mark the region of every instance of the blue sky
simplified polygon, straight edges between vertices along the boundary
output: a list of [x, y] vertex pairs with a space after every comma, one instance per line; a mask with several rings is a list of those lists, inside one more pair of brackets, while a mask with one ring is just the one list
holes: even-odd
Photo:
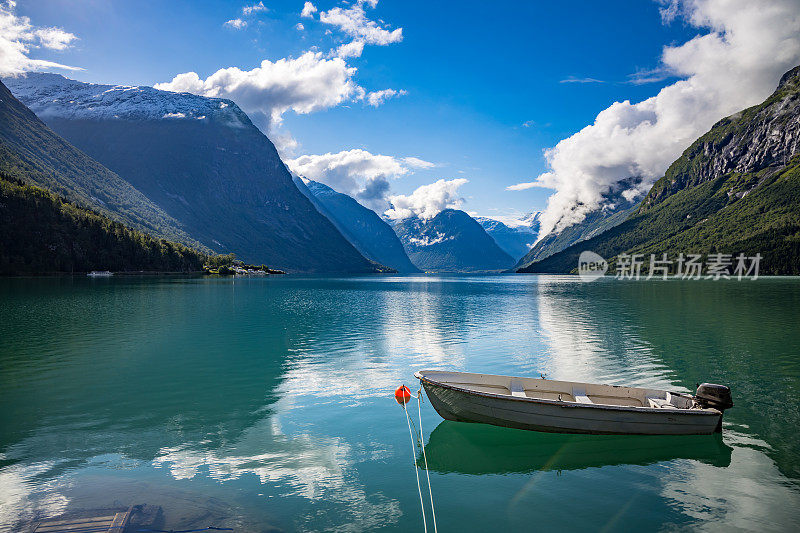
[[[301, 115], [287, 110], [273, 133], [291, 135], [299, 144], [287, 158], [310, 154], [336, 153], [357, 148], [397, 158], [413, 156], [436, 164], [434, 168], [415, 168], [389, 181], [393, 193], [408, 194], [420, 186], [440, 179], [467, 178], [458, 193], [466, 199], [463, 209], [483, 215], [511, 214], [543, 209], [552, 190], [539, 187], [518, 191], [507, 191], [506, 186], [531, 181], [547, 170], [542, 151], [593, 122], [598, 113], [616, 101], [638, 102], [653, 96], [676, 79], [668, 76], [649, 83], [633, 83], [633, 75], [659, 68], [664, 46], [677, 46], [708, 30], [687, 25], [680, 17], [666, 24], [658, 11], [662, 4], [640, 0], [596, 2], [426, 2], [381, 0], [375, 8], [365, 6], [366, 16], [389, 31], [402, 27], [402, 41], [383, 45], [365, 45], [362, 56], [346, 58], [347, 66], [358, 68], [352, 80], [369, 92], [390, 88], [407, 92], [374, 107], [353, 100]], [[263, 59], [295, 58], [312, 49], [325, 53], [353, 39], [319, 20], [319, 13], [347, 3], [323, 1], [313, 3], [319, 9], [314, 18], [300, 18], [303, 1], [263, 1], [265, 8], [244, 16], [242, 9], [255, 2], [89, 0], [77, 4], [69, 0], [39, 0], [17, 4], [16, 11], [38, 26], [58, 26], [78, 37], [67, 50], [35, 49], [30, 55], [85, 69], [64, 74], [83, 81], [150, 85], [171, 81], [176, 74], [195, 71], [202, 80], [222, 68], [254, 69]], [[224, 22], [240, 18], [247, 26], [235, 30]]]

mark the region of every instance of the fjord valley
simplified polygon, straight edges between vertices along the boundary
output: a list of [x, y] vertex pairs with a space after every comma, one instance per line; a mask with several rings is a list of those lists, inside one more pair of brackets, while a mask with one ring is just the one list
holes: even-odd
[[194, 0], [89, 2], [0, 0], [0, 533], [104, 533], [232, 531], [236, 533], [582, 531], [800, 532], [800, 221], [800, 5], [797, 0], [664, 0], [589, 2], [422, 2], [418, 0]]
[[[687, 149], [641, 201], [628, 200], [621, 192], [636, 180], [622, 182], [605, 195], [604, 204], [577, 223], [538, 236], [540, 213], [533, 213], [512, 227], [490, 217], [472, 217], [462, 210], [446, 208], [432, 216], [382, 217], [353, 198], [313, 180], [290, 174], [270, 141], [233, 102], [142, 87], [105, 86], [76, 82], [55, 74], [32, 74], [7, 80], [9, 87], [47, 121], [47, 125], [2, 85], [2, 168], [6, 178], [39, 187], [96, 214], [174, 246], [172, 241], [202, 254], [234, 254], [245, 261], [298, 272], [498, 272], [513, 268], [520, 272], [571, 272], [582, 250], [591, 250], [612, 261], [617, 254], [661, 255], [681, 250], [704, 253], [762, 253], [766, 274], [798, 273], [796, 156], [798, 145], [798, 68], [783, 75], [776, 91], [763, 103], [722, 120]], [[54, 249], [81, 256], [86, 248], [64, 235], [59, 243], [22, 238], [18, 224], [5, 226], [7, 242], [27, 242], [25, 253], [4, 253], [6, 266], [15, 254], [15, 272], [44, 272], [40, 267], [48, 263], [53, 271], [76, 271], [75, 265], [96, 265], [98, 269], [113, 270], [142, 261], [56, 261]], [[41, 247], [39, 267], [24, 266], [36, 243]], [[163, 270], [155, 264], [133, 270]], [[21, 221], [6, 211], [5, 218]]]
[[[498, 221], [483, 220], [486, 230], [464, 211], [446, 210], [429, 222], [415, 217], [398, 221], [385, 220], [353, 199], [320, 183], [291, 176], [269, 140], [233, 102], [142, 87], [126, 87], [80, 83], [55, 74], [33, 74], [5, 80], [21, 102], [4, 87], [3, 111], [8, 118], [1, 131], [7, 156], [4, 163], [10, 176], [45, 188], [139, 230], [179, 242], [202, 253], [233, 254], [246, 262], [269, 265], [295, 272], [417, 272], [421, 271], [484, 272], [508, 269], [526, 242], [535, 240], [531, 227], [510, 229]], [[110, 264], [101, 270], [113, 269], [121, 263]], [[38, 271], [32, 267], [18, 271]]]

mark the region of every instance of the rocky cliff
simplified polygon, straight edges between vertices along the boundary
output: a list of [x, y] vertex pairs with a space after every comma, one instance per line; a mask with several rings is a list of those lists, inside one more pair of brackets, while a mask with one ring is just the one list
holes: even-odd
[[[785, 167], [800, 147], [800, 96], [798, 92], [800, 66], [789, 71], [782, 77], [776, 90], [765, 102], [719, 121], [710, 131], [695, 142], [669, 168], [662, 179], [657, 182], [641, 204], [638, 212], [645, 212], [679, 191], [705, 183], [730, 174], [747, 174], [770, 168], [777, 170]], [[740, 199], [751, 190], [730, 191]]]

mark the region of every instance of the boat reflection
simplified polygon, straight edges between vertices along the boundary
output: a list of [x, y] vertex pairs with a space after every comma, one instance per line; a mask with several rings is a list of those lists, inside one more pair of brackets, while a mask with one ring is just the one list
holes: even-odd
[[[721, 434], [680, 436], [579, 435], [532, 432], [478, 424], [443, 421], [432, 432], [425, 448], [429, 470], [441, 473], [456, 473], [476, 475], [526, 473], [542, 470], [571, 470], [624, 464], [645, 465], [678, 459], [689, 459], [719, 467], [730, 466], [732, 448], [724, 443]], [[417, 464], [424, 468], [424, 459], [420, 453]]]

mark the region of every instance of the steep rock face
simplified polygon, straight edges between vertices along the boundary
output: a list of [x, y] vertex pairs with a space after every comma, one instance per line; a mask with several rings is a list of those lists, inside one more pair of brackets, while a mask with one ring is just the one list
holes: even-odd
[[49, 128], [29, 109], [12, 95], [6, 86], [0, 82], [0, 169], [5, 175], [46, 189], [71, 201], [96, 211], [116, 221], [156, 236], [178, 241], [200, 249], [208, 250], [186, 232], [184, 226], [129, 183], [76, 148]]
[[621, 224], [603, 233], [519, 270], [523, 272], [568, 272], [576, 268], [579, 255], [583, 250], [590, 250], [608, 259], [613, 270], [618, 254], [641, 254], [646, 258], [653, 254], [658, 257], [665, 253], [673, 257], [680, 253], [709, 254], [713, 253], [744, 254], [749, 258], [761, 253], [760, 274], [800, 274], [800, 161], [798, 133], [800, 122], [800, 67], [786, 73], [776, 91], [766, 101], [723, 120], [692, 144], [653, 187], [636, 211]]
[[358, 251], [368, 259], [402, 273], [415, 273], [420, 271], [412, 263], [406, 253], [401, 242], [389, 224], [373, 211], [363, 206], [350, 196], [338, 192], [322, 183], [293, 176], [294, 181], [300, 191], [304, 193], [321, 213], [327, 217]]
[[220, 253], [234, 252], [246, 262], [263, 263], [289, 271], [375, 272], [375, 266], [360, 254], [296, 187], [273, 145], [232, 101], [161, 91], [147, 87], [123, 87], [81, 83], [54, 75], [29, 74], [26, 78], [9, 79], [10, 88], [59, 134], [118, 174], [183, 225], [188, 233], [209, 248]]
[[519, 226], [509, 226], [500, 221], [485, 217], [475, 217], [475, 219], [495, 241], [501, 249], [515, 259], [520, 258], [528, 252], [536, 241], [539, 227], [538, 217], [541, 213], [529, 214], [523, 222], [526, 224]]
[[644, 212], [678, 191], [717, 179], [722, 176], [734, 173], [742, 174], [754, 172], [771, 167], [776, 169], [783, 168], [800, 147], [800, 94], [797, 89], [800, 78], [800, 67], [796, 67], [783, 76], [775, 92], [763, 103], [721, 120], [707, 133], [690, 146], [681, 157], [670, 166], [663, 178], [656, 183], [641, 205], [640, 211]]
[[424, 271], [453, 272], [478, 272], [506, 270], [514, 263], [513, 258], [502, 250], [486, 232], [479, 223], [462, 210], [445, 209], [431, 219], [425, 220], [415, 217], [411, 217], [396, 223], [394, 228], [412, 262]]

